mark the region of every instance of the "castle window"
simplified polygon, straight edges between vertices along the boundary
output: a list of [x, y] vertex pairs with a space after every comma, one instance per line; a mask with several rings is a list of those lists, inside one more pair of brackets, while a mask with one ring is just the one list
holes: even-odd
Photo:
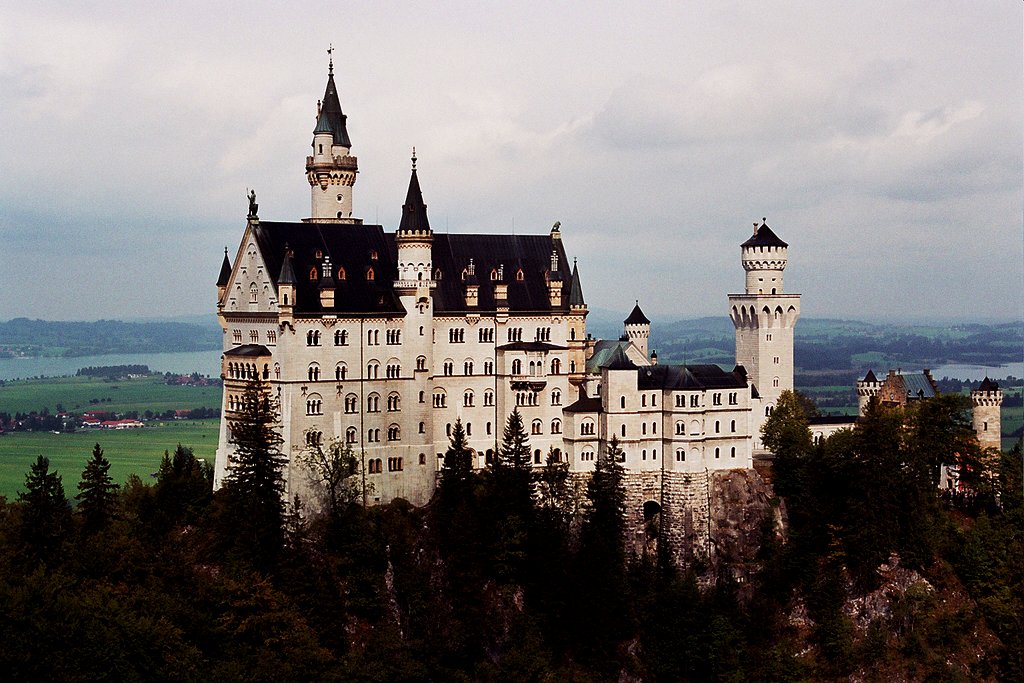
[[773, 359], [773, 363], [777, 365], [780, 364], [780, 358], [779, 356], [775, 356]]
[[344, 364], [340, 364], [336, 366], [336, 381], [343, 381], [347, 379], [347, 368]]
[[621, 396], [623, 397], [620, 397], [620, 408], [625, 410], [626, 406], [626, 400], [625, 396]]
[[493, 361], [489, 360], [485, 360], [484, 365], [484, 375], [493, 375], [494, 371], [494, 366]]
[[492, 269], [490, 273], [490, 280], [493, 281], [497, 281], [498, 279], [498, 273], [497, 269]]
[[311, 363], [308, 368], [308, 380], [311, 382], [319, 381], [320, 371], [319, 366], [315, 363]]
[[651, 405], [653, 406], [657, 406], [657, 394], [652, 394], [651, 399]]
[[433, 407], [438, 408], [442, 408], [446, 407], [446, 394], [440, 391], [438, 391], [433, 394]]
[[595, 423], [591, 420], [588, 419], [581, 423], [580, 428], [580, 435], [595, 435]]
[[369, 429], [367, 432], [367, 441], [371, 443], [379, 442], [380, 438], [380, 429]]
[[426, 457], [425, 453], [420, 453], [419, 456], [419, 464], [421, 465], [425, 465], [426, 463]]
[[348, 427], [346, 431], [346, 444], [355, 444], [357, 437], [357, 431], [355, 427]]
[[232, 333], [233, 343], [238, 344], [242, 344], [242, 335], [241, 330], [235, 329]]
[[720, 433], [720, 421], [715, 420], [715, 433]]
[[626, 436], [626, 426], [624, 423], [621, 427], [621, 436], [624, 437]]
[[657, 434], [657, 424], [656, 422], [652, 422], [652, 434]]
[[772, 335], [771, 333], [767, 333], [766, 336], [766, 341], [772, 341]]
[[519, 359], [514, 359], [512, 363], [512, 375], [522, 375], [522, 361]]
[[367, 397], [367, 412], [373, 413], [374, 412], [379, 412], [379, 396], [376, 394], [372, 394]]
[[642, 407], [646, 407], [647, 403], [646, 395], [642, 395], [641, 398], [641, 405]]
[[346, 280], [346, 272], [343, 266], [338, 265], [335, 277], [335, 279], [342, 281]]
[[426, 359], [423, 355], [416, 358], [416, 370], [426, 370]]
[[647, 433], [647, 425], [646, 423], [642, 423], [642, 435], [646, 435]]
[[277, 335], [275, 330], [269, 330], [267, 333], [267, 340], [268, 344], [276, 344]]
[[543, 427], [541, 419], [536, 419], [532, 421], [531, 428], [531, 434], [536, 435], [542, 434], [542, 429]]
[[387, 441], [400, 441], [400, 429], [398, 425], [394, 425], [389, 426], [387, 433]]
[[258, 299], [258, 287], [256, 283], [252, 283], [250, 286], [250, 303], [257, 303]]
[[423, 434], [425, 433], [425, 423], [423, 422], [419, 422], [418, 429], [418, 433]]
[[255, 330], [250, 330], [250, 342], [253, 344], [257, 344], [259, 340], [259, 335], [257, 331]]
[[493, 343], [494, 339], [494, 328], [481, 328], [478, 332], [478, 341], [482, 343]]
[[534, 450], [534, 464], [540, 464], [541, 462], [541, 451], [539, 448]]
[[484, 392], [483, 403], [484, 406], [494, 406], [494, 394], [492, 390], [488, 390]]
[[309, 275], [309, 280], [315, 283], [318, 279], [318, 272], [315, 266], [310, 269]]
[[561, 394], [559, 390], [556, 389], [551, 392], [551, 405], [556, 406], [561, 405]]
[[738, 393], [736, 392], [731, 392], [729, 395], [729, 404], [732, 405], [737, 405], [738, 403]]
[[344, 330], [336, 330], [334, 334], [334, 342], [335, 346], [344, 346], [348, 344], [348, 332]]
[[675, 434], [680, 435], [685, 434], [685, 423], [682, 421], [677, 421], [675, 424]]
[[774, 377], [776, 378], [773, 378], [773, 384], [772, 382], [773, 387], [779, 387], [780, 381], [778, 377]]
[[317, 330], [311, 330], [307, 332], [307, 346], [320, 346], [320, 332]]
[[576, 361], [574, 360], [570, 360], [570, 373], [575, 373], [576, 371]]
[[387, 410], [390, 412], [395, 412], [400, 411], [400, 396], [396, 393], [394, 394], [390, 394], [387, 401]]
[[454, 365], [453, 361], [447, 360], [443, 364], [443, 372], [444, 376], [453, 376], [453, 371]]
[[466, 361], [464, 364], [464, 373], [467, 377], [473, 375], [474, 365], [472, 361]]
[[464, 343], [464, 328], [450, 328], [449, 331], [449, 343]]
[[642, 451], [642, 460], [646, 460], [647, 458], [647, 451], [648, 450], [644, 449]]
[[561, 422], [557, 419], [553, 419], [551, 423], [551, 434], [561, 434]]
[[720, 457], [720, 448], [717, 448], [716, 446], [714, 456], [717, 459], [721, 458]]
[[306, 404], [306, 415], [322, 415], [322, 398], [317, 394], [311, 394], [307, 397]]
[[737, 421], [733, 420], [730, 422], [731, 432], [735, 433], [736, 431], [736, 422]]
[[352, 414], [357, 412], [358, 398], [356, 394], [352, 393], [345, 396], [345, 413]]
[[516, 280], [519, 281], [523, 281], [524, 279], [524, 273], [522, 269], [521, 268], [517, 270], [516, 276]]
[[401, 369], [400, 365], [396, 363], [393, 363], [386, 366], [386, 378], [391, 379], [399, 379], [401, 376]]
[[464, 393], [464, 407], [472, 407], [474, 404], [474, 395], [472, 391], [468, 390]]
[[551, 361], [551, 374], [556, 375], [560, 374], [560, 359], [556, 358]]
[[386, 343], [389, 345], [396, 345], [400, 344], [400, 334], [401, 330], [396, 329], [386, 330]]
[[367, 330], [367, 345], [379, 345], [379, 330]]
[[451, 438], [452, 430], [452, 424], [447, 422], [446, 427], [446, 435]]
[[730, 456], [731, 458], [735, 458], [736, 456], [736, 448], [734, 447], [732, 447], [730, 451]]
[[366, 379], [377, 379], [379, 372], [379, 364], [374, 361], [367, 365], [367, 372]]
[[694, 394], [690, 396], [690, 408], [700, 408], [700, 398], [698, 394]]
[[676, 461], [680, 462], [685, 461], [685, 449], [677, 449], [676, 452]]
[[369, 255], [370, 259], [375, 261], [378, 260], [378, 252], [375, 250], [370, 249]]
[[722, 404], [722, 398], [721, 393], [714, 393], [713, 396], [713, 404], [714, 406], [718, 406]]
[[374, 281], [375, 279], [375, 273], [373, 268], [369, 267], [367, 270], [366, 275], [366, 280], [369, 281]]

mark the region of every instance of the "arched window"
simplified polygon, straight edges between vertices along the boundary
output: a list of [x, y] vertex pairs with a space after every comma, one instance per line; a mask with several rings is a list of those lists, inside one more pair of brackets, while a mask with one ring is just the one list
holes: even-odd
[[357, 394], [351, 393], [346, 395], [345, 400], [345, 413], [350, 413], [348, 414], [356, 413], [358, 408], [358, 399]]
[[560, 360], [557, 358], [551, 360], [551, 374], [556, 375], [560, 374]]
[[355, 443], [357, 438], [357, 429], [353, 426], [347, 428], [346, 433], [346, 443], [351, 444]]
[[474, 404], [474, 393], [470, 390], [466, 390], [464, 394], [464, 407], [472, 407]]
[[426, 359], [423, 355], [416, 358], [416, 370], [426, 370]]
[[318, 364], [314, 363], [311, 363], [308, 368], [308, 380], [311, 382], [319, 381], [320, 371]]
[[559, 419], [553, 419], [551, 422], [551, 434], [561, 434], [561, 423]]
[[716, 459], [720, 458], [720, 448], [716, 447], [715, 450], [714, 456]]
[[367, 398], [367, 412], [379, 412], [379, 395], [375, 394], [370, 394]]
[[543, 426], [541, 419], [533, 419], [531, 427], [531, 434], [537, 435], [542, 434], [542, 430]]
[[736, 422], [737, 421], [733, 420], [730, 422], [730, 426], [731, 432], [735, 433], [736, 431]]
[[423, 422], [419, 422], [418, 428], [418, 432], [421, 434], [425, 434], [425, 423]]
[[399, 441], [401, 437], [400, 436], [400, 428], [397, 424], [393, 424], [388, 428], [387, 435], [387, 441]]
[[387, 410], [390, 412], [395, 412], [400, 411], [400, 397], [397, 393], [393, 393], [388, 396], [387, 403]]
[[316, 393], [307, 395], [306, 406], [306, 415], [322, 415], [322, 397]]
[[312, 267], [309, 273], [309, 280], [315, 283], [318, 279], [318, 273], [316, 267]]
[[519, 359], [514, 359], [512, 363], [512, 375], [522, 375], [522, 361]]
[[626, 405], [626, 400], [625, 396], [621, 396], [620, 399], [620, 407], [621, 409], [625, 409]]
[[252, 283], [250, 286], [250, 303], [257, 303], [258, 299], [258, 287], [256, 283]]
[[307, 346], [320, 346], [320, 332], [317, 330], [309, 330], [307, 333]]
[[474, 364], [471, 360], [467, 360], [464, 364], [464, 373], [466, 376], [470, 376], [473, 374]]
[[375, 273], [373, 268], [369, 267], [367, 270], [366, 275], [366, 280], [369, 281], [374, 281], [375, 279]]
[[343, 381], [347, 379], [347, 367], [343, 364], [338, 364], [336, 367], [336, 381]]
[[556, 406], [561, 405], [561, 395], [560, 390], [555, 389], [551, 393], [551, 405]]
[[492, 390], [487, 390], [484, 392], [483, 405], [486, 406], [494, 406], [494, 394]]
[[348, 344], [348, 332], [344, 330], [336, 330], [334, 336], [334, 344], [337, 346], [344, 346]]

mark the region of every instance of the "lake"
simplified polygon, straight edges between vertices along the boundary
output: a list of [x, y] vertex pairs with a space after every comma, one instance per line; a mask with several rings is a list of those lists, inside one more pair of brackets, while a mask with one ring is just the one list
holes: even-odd
[[945, 377], [969, 381], [982, 381], [986, 376], [996, 380], [1011, 376], [1018, 378], [1024, 377], [1024, 361], [996, 366], [990, 366], [967, 364], [951, 364], [939, 366], [931, 370], [932, 375], [936, 380]]
[[194, 372], [215, 377], [220, 375], [220, 350], [211, 351], [126, 354], [113, 354], [90, 356], [51, 358], [0, 358], [0, 379], [7, 380], [37, 377], [49, 377], [74, 375], [78, 369], [91, 366], [137, 365], [147, 365], [151, 371], [189, 374]]

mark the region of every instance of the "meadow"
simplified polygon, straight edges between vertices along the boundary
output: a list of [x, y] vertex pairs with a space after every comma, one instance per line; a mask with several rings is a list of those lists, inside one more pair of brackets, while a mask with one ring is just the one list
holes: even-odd
[[213, 464], [217, 443], [219, 419], [179, 421], [153, 421], [143, 429], [122, 430], [83, 429], [73, 433], [29, 432], [12, 432], [0, 437], [0, 495], [12, 499], [23, 489], [26, 473], [39, 454], [50, 458], [51, 467], [61, 474], [66, 494], [72, 499], [77, 493], [77, 483], [95, 444], [99, 443], [111, 465], [110, 474], [116, 483], [123, 484], [130, 474], [136, 474], [145, 481], [151, 481], [151, 476], [158, 470], [164, 451], [173, 451], [179, 443], [192, 448], [197, 456]]
[[62, 377], [7, 381], [0, 388], [0, 411], [11, 414], [41, 411], [45, 407], [52, 415], [60, 410], [77, 413], [89, 410], [98, 410], [118, 412], [150, 410], [158, 414], [170, 410], [220, 407], [222, 390], [220, 386], [182, 386], [165, 384], [162, 374], [144, 377], [114, 380], [92, 377]]

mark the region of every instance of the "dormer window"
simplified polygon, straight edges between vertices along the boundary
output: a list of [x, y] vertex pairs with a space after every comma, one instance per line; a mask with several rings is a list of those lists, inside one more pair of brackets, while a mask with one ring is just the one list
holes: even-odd
[[467, 278], [468, 271], [465, 269], [464, 269], [461, 274], [461, 278], [464, 282]]
[[346, 280], [346, 273], [344, 268], [339, 265], [336, 274], [336, 280]]
[[312, 267], [309, 274], [309, 280], [314, 282], [318, 281], [318, 272], [316, 267]]
[[442, 278], [442, 272], [440, 269], [436, 269], [434, 276], [435, 281], [436, 280], [441, 280]]
[[369, 281], [373, 281], [375, 278], [375, 273], [373, 268], [369, 267], [367, 270], [366, 276], [366, 280]]
[[490, 275], [490, 280], [493, 281], [497, 281], [498, 279], [498, 273], [497, 269], [492, 269]]
[[517, 270], [516, 276], [516, 280], [519, 281], [523, 281], [524, 279], [524, 273], [522, 269], [521, 268]]
[[378, 252], [375, 250], [370, 250], [370, 251], [369, 255], [371, 260], [378, 260]]
[[322, 259], [323, 255], [321, 250], [318, 248], [315, 252], [315, 258], [318, 260]]

